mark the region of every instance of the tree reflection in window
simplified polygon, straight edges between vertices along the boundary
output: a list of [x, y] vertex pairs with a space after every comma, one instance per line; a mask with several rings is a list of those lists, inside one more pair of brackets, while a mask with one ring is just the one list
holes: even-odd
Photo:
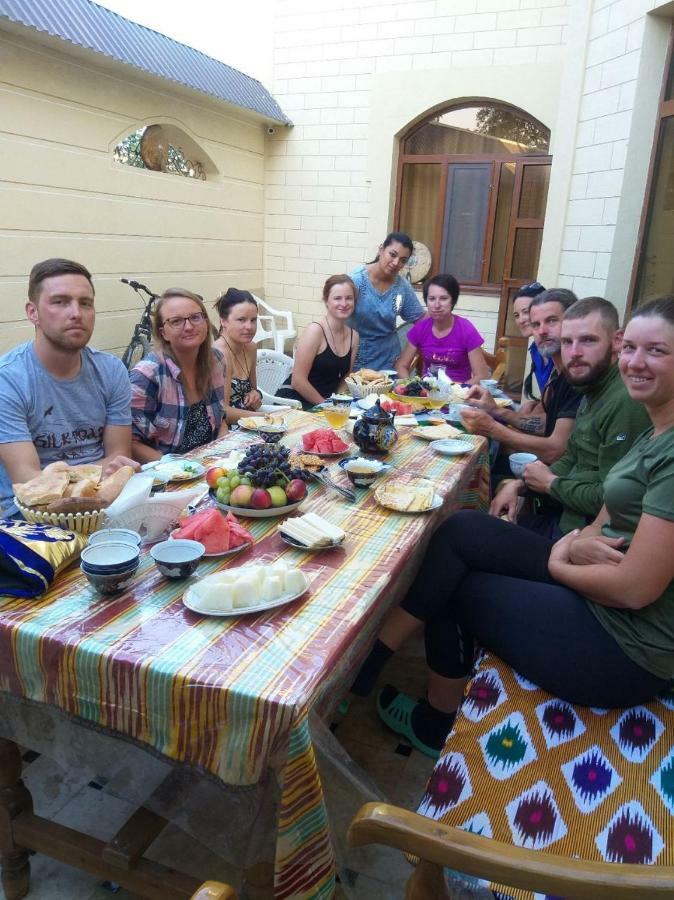
[[140, 128], [130, 134], [115, 147], [113, 154], [116, 161], [134, 167], [184, 176], [206, 181], [206, 176], [202, 163], [187, 157], [182, 148], [172, 144], [160, 125], [152, 125]]
[[[462, 103], [434, 112], [412, 126], [402, 140], [399, 174], [400, 178], [396, 226], [427, 246], [432, 254], [432, 274], [449, 270], [465, 286], [486, 287], [495, 292], [511, 274], [506, 268], [509, 235], [517, 216], [524, 217], [527, 210], [513, 209], [517, 167], [533, 157], [547, 157], [550, 133], [547, 127], [519, 108], [483, 101]], [[534, 218], [543, 218], [547, 193], [548, 167], [529, 167], [521, 181], [522, 201], [537, 200]], [[531, 270], [531, 281], [536, 273], [539, 244], [532, 245], [530, 254], [521, 263]], [[541, 176], [532, 186], [532, 174]]]

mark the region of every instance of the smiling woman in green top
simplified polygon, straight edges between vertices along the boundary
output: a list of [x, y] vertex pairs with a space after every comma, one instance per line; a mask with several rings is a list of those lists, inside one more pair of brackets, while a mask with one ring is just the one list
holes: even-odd
[[629, 657], [639, 665], [663, 679], [674, 679], [674, 470], [674, 296], [664, 296], [639, 307], [626, 328], [619, 360], [620, 373], [631, 397], [643, 403], [653, 424], [635, 442], [629, 452], [611, 469], [604, 483], [604, 506], [593, 523], [582, 531], [571, 533], [555, 545], [550, 555], [549, 569], [551, 576], [592, 600], [588, 607]]
[[423, 624], [429, 673], [427, 698], [420, 701], [387, 685], [379, 695], [377, 709], [386, 724], [427, 755], [437, 757], [449, 732], [471, 668], [476, 644], [494, 652], [519, 673], [560, 699], [590, 707], [629, 707], [646, 702], [674, 681], [674, 306], [674, 296], [666, 296], [639, 307], [626, 327], [619, 359], [620, 374], [632, 399], [644, 405], [652, 423], [609, 471], [604, 482], [604, 505], [592, 525], [572, 531], [555, 543], [528, 530], [477, 511], [462, 510], [449, 517], [433, 534], [415, 581], [400, 606], [390, 611], [351, 689], [362, 696], [370, 691], [387, 659]]

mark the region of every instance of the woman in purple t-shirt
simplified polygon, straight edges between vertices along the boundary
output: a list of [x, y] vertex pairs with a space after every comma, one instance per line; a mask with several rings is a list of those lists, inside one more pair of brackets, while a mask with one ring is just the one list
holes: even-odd
[[489, 377], [489, 370], [482, 350], [483, 338], [469, 320], [452, 313], [459, 296], [459, 284], [451, 274], [439, 274], [426, 281], [423, 287], [423, 295], [428, 311], [428, 316], [416, 322], [406, 335], [408, 343], [396, 363], [396, 370], [401, 378], [409, 378], [410, 370], [417, 352], [421, 357], [424, 375], [433, 374], [440, 368], [444, 368], [448, 376], [455, 382], [473, 384]]

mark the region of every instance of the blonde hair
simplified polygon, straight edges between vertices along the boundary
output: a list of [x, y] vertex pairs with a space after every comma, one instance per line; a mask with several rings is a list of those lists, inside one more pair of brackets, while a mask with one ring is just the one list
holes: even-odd
[[164, 337], [161, 330], [164, 324], [161, 312], [166, 302], [175, 298], [185, 298], [193, 301], [204, 315], [207, 326], [206, 336], [199, 348], [196, 363], [196, 386], [200, 397], [206, 397], [212, 386], [212, 374], [215, 363], [213, 351], [211, 326], [207, 310], [202, 297], [188, 290], [180, 288], [170, 288], [163, 292], [156, 305], [153, 314], [153, 335], [156, 346], [161, 350], [163, 354], [175, 360], [170, 344]]

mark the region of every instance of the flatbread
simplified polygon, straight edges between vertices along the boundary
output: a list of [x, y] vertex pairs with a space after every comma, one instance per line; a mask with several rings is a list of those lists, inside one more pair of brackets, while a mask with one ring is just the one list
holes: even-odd
[[25, 483], [13, 485], [14, 493], [20, 504], [27, 507], [44, 506], [62, 498], [69, 482], [69, 476], [67, 471], [46, 471]]
[[68, 469], [70, 481], [75, 483], [87, 480], [92, 481], [96, 486], [100, 482], [102, 475], [102, 466], [95, 464], [81, 464], [83, 465], [72, 466]]
[[396, 511], [407, 512], [417, 512], [426, 511], [432, 507], [435, 495], [432, 484], [422, 480], [416, 480], [405, 483], [393, 482], [386, 482], [374, 491], [375, 499], [383, 506]]
[[427, 440], [450, 439], [456, 438], [465, 439], [464, 432], [448, 424], [441, 425], [433, 425], [415, 428], [412, 432], [413, 435]]

